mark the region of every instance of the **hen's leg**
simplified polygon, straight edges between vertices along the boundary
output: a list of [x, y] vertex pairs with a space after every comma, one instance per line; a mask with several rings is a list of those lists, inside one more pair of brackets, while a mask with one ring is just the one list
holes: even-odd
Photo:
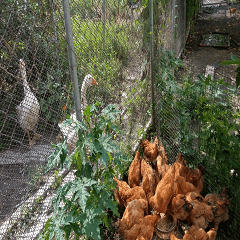
[[34, 138], [32, 141], [30, 135], [29, 130], [27, 130], [27, 132], [29, 143], [30, 148], [34, 145], [35, 141]]

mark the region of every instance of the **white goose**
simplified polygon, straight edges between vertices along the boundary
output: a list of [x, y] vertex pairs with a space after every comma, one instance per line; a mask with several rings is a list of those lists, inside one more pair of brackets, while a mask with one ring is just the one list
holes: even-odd
[[[31, 148], [33, 144], [35, 144], [36, 139], [40, 137], [41, 135], [36, 134], [36, 126], [39, 116], [39, 114], [40, 106], [38, 101], [34, 94], [32, 93], [30, 88], [27, 82], [26, 76], [26, 72], [25, 63], [22, 58], [21, 60], [20, 58], [20, 70], [21, 76], [23, 80], [24, 94], [24, 98], [21, 102], [16, 108], [18, 119], [20, 125], [27, 133], [29, 141], [29, 145]], [[31, 131], [30, 130], [34, 132], [34, 136], [33, 139], [31, 139], [29, 131]]]
[[[74, 123], [77, 119], [75, 110], [70, 116], [70, 120], [71, 118], [73, 121], [73, 123], [69, 126], [62, 127], [62, 123], [59, 123], [58, 125], [61, 130], [62, 135], [67, 138], [66, 139], [67, 143], [69, 147], [69, 149], [70, 151], [73, 146], [74, 148], [76, 143], [78, 139], [78, 138], [75, 132], [74, 127], [77, 125]], [[98, 84], [96, 80], [89, 74], [85, 76], [81, 89], [81, 112], [83, 117], [84, 108], [85, 109], [87, 105], [87, 101], [86, 96], [87, 88], [91, 86], [96, 85]]]

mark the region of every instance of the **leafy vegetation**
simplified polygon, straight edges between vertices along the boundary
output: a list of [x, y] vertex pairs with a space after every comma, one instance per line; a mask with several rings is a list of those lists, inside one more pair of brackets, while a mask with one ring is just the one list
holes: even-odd
[[[115, 134], [119, 132], [119, 128], [114, 123], [118, 113], [114, 105], [108, 105], [99, 114], [99, 108], [101, 104], [97, 103], [89, 107], [85, 110], [86, 124], [82, 122], [76, 122], [75, 130], [79, 137], [73, 154], [68, 155], [68, 147], [65, 141], [55, 146], [55, 152], [52, 154], [46, 167], [47, 172], [53, 167], [59, 165], [63, 168], [63, 166], [76, 170], [74, 173], [75, 179], [58, 188], [55, 196], [52, 200], [54, 210], [52, 216], [47, 222], [44, 230], [38, 239], [68, 239], [72, 231], [78, 237], [84, 235], [88, 238], [101, 239], [101, 227], [111, 228], [111, 220], [108, 216], [110, 212], [118, 216], [118, 211], [117, 204], [113, 197], [113, 190], [116, 184], [113, 183], [113, 176], [120, 173], [123, 175], [124, 166], [130, 161], [122, 155], [120, 150], [113, 141]], [[72, 119], [65, 120], [62, 126], [71, 125]], [[90, 116], [95, 120], [92, 128], [90, 128], [91, 123]]]
[[[1, 90], [0, 97], [0, 125], [2, 136], [0, 143], [0, 151], [9, 148], [9, 145], [17, 145], [22, 142], [27, 145], [28, 141], [25, 131], [17, 124], [16, 106], [23, 100], [24, 96], [22, 82], [18, 79], [19, 73], [19, 59], [23, 58], [26, 64], [27, 80], [32, 91], [40, 102], [40, 115], [37, 132], [45, 132], [48, 128], [48, 134], [55, 130], [58, 123], [64, 120], [74, 109], [72, 94], [72, 85], [69, 73], [69, 68], [66, 39], [61, 1], [53, 2], [45, 1], [40, 2], [32, 1], [15, 3], [11, 0], [6, 0], [1, 9], [0, 34], [5, 37], [2, 40], [2, 53], [0, 61]], [[142, 45], [142, 30], [138, 20], [131, 19], [131, 12], [128, 0], [118, 1], [106, 1], [105, 24], [102, 20], [102, 2], [88, 0], [71, 3], [71, 18], [74, 36], [75, 50], [78, 68], [79, 87], [81, 85], [85, 75], [89, 73], [93, 75], [98, 83], [98, 87], [90, 89], [87, 95], [88, 103], [99, 100], [103, 102], [105, 106], [110, 103], [118, 104], [121, 100], [121, 92], [124, 87], [122, 83], [125, 76], [124, 71], [134, 53], [141, 51]], [[14, 136], [10, 133], [14, 127]], [[117, 24], [117, 17], [121, 19]], [[12, 142], [12, 138], [17, 142]]]
[[191, 25], [192, 26], [197, 15], [199, 10], [199, 0], [187, 0], [186, 3], [186, 7], [187, 7], [186, 11], [187, 23], [190, 23]]
[[230, 218], [226, 223], [222, 224], [222, 229], [218, 233], [227, 240], [230, 237], [239, 237], [237, 229], [238, 229], [240, 220], [239, 210], [240, 188], [237, 184], [240, 172], [240, 167], [239, 163], [240, 155], [240, 129], [239, 122], [240, 114], [239, 109], [234, 107], [234, 102], [238, 97], [238, 92], [232, 87], [225, 83], [224, 79], [214, 80], [209, 76], [206, 78], [199, 76], [198, 80], [193, 81], [188, 75], [177, 80], [176, 70], [183, 65], [180, 60], [174, 57], [174, 54], [167, 52], [162, 52], [161, 55], [159, 67], [156, 72], [156, 77], [159, 79], [158, 84], [158, 90], [161, 95], [157, 113], [160, 117], [160, 133], [166, 143], [170, 152], [172, 150], [169, 146], [176, 146], [178, 152], [182, 152], [192, 167], [202, 164], [206, 171], [205, 176], [205, 188], [203, 194], [210, 192], [221, 193], [223, 186], [227, 189], [229, 194], [232, 199], [232, 204], [230, 208]]
[[231, 54], [231, 59], [233, 60], [226, 60], [221, 63], [221, 65], [238, 65], [238, 66], [236, 70], [237, 75], [236, 78], [236, 88], [238, 88], [240, 84], [240, 58], [239, 60], [236, 56], [232, 55]]

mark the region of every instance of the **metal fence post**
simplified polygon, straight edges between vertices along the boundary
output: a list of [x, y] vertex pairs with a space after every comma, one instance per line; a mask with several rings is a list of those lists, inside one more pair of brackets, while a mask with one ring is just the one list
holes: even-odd
[[186, 10], [187, 12], [186, 5], [186, 0], [183, 1], [184, 14], [183, 29], [184, 27], [183, 32], [184, 30], [183, 42], [181, 48], [182, 46], [181, 53], [183, 52], [185, 47], [186, 41], [187, 35], [186, 37], [187, 32], [186, 34], [187, 30], [186, 23], [187, 19], [186, 21], [187, 14]]
[[175, 48], [175, 0], [172, 0], [172, 51], [173, 51], [177, 50]]
[[52, 11], [53, 22], [54, 30], [54, 40], [55, 44], [56, 58], [57, 63], [58, 71], [60, 70], [59, 61], [58, 46], [58, 42], [57, 29], [56, 22], [55, 9], [55, 5], [54, 0], [51, 1]]
[[155, 107], [154, 89], [154, 45], [153, 22], [153, 0], [149, 0], [149, 7], [150, 25], [150, 56], [151, 60], [150, 65], [151, 70], [150, 74], [151, 80], [151, 95], [152, 113], [152, 130], [154, 133], [156, 129], [155, 118], [155, 110], [154, 105]]
[[74, 93], [73, 91], [74, 97], [74, 104], [77, 118], [80, 122], [82, 118], [81, 113], [81, 101], [79, 89], [77, 73], [77, 68], [75, 56], [74, 45], [73, 40], [73, 36], [71, 24], [70, 9], [69, 4], [69, 0], [62, 0], [63, 9], [64, 13], [64, 17], [66, 36], [67, 36], [68, 48], [69, 61], [71, 78], [73, 82], [74, 86]]

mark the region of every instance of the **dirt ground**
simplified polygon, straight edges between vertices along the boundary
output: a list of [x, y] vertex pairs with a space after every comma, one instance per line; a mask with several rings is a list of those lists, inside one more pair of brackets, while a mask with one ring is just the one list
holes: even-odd
[[[185, 55], [183, 59], [185, 64], [195, 75], [200, 74], [204, 75], [206, 70], [207, 65], [215, 65], [215, 71], [214, 78], [217, 79], [224, 77], [226, 81], [230, 84], [235, 85], [235, 81], [236, 75], [235, 71], [237, 66], [220, 66], [220, 63], [225, 60], [231, 60], [231, 53], [240, 59], [240, 2], [234, 4], [233, 8], [237, 8], [237, 12], [235, 15], [231, 15], [228, 9], [229, 5], [224, 1], [217, 1], [218, 3], [211, 4], [212, 0], [204, 1], [209, 3], [203, 6], [198, 18], [193, 27], [191, 31], [187, 40], [186, 49]], [[208, 34], [211, 33], [228, 33], [230, 37], [230, 48], [216, 47], [200, 47], [199, 44], [201, 42], [203, 34]]]
[[42, 185], [46, 182], [49, 174], [43, 175], [44, 171], [47, 161], [48, 157], [53, 151], [49, 142], [44, 141], [40, 143], [42, 144], [34, 145], [31, 149], [25, 148], [21, 148], [11, 149], [4, 152], [0, 154], [0, 224], [15, 211], [20, 204], [30, 196]]

